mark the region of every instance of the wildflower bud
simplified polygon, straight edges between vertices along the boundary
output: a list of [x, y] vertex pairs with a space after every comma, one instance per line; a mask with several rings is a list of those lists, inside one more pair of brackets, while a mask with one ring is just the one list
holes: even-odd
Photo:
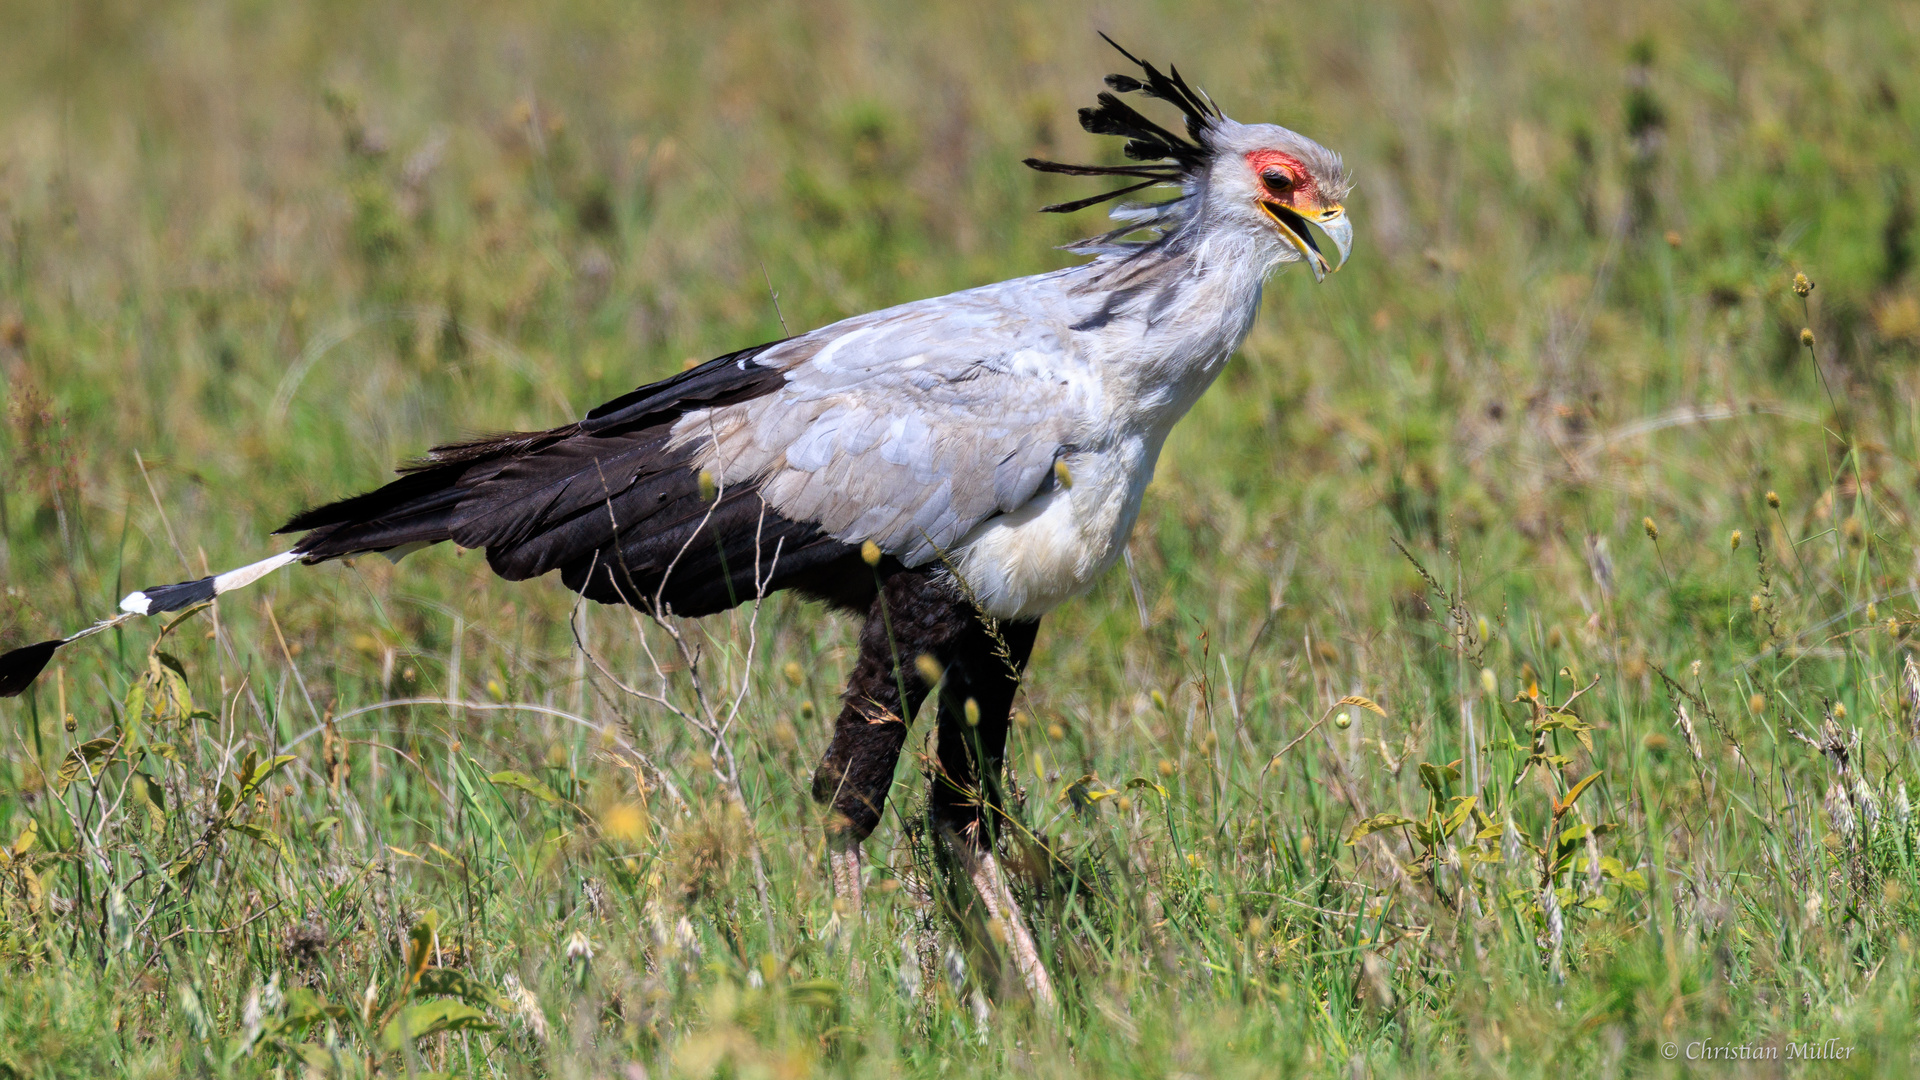
[[699, 499], [704, 502], [712, 502], [717, 493], [717, 482], [711, 471], [703, 469], [699, 473], [697, 478]]
[[63, 727], [66, 732], [71, 733], [77, 731], [77, 720], [74, 714], [68, 713], [65, 717], [63, 723]]
[[1866, 610], [1866, 617], [1869, 622], [1877, 622], [1877, 609], [1874, 602], [1869, 601]]
[[1150, 699], [1155, 708], [1164, 711], [1168, 708], [1168, 703], [1164, 694], [1159, 689], [1155, 689], [1150, 692]]
[[980, 722], [980, 708], [976, 699], [969, 696], [964, 703], [963, 713], [966, 724], [971, 727], [976, 727]]
[[1659, 533], [1656, 525], [1651, 517], [1643, 517], [1643, 528], [1649, 539], [1657, 542]]
[[1896, 639], [1899, 637], [1899, 622], [1897, 618], [1891, 617], [1887, 620], [1886, 629], [1889, 637]]
[[1490, 697], [1497, 696], [1497, 678], [1490, 668], [1483, 668], [1480, 674], [1480, 678], [1483, 690]]
[[1764, 605], [1761, 596], [1757, 594], [1750, 595], [1750, 608], [1753, 613], [1758, 614], [1763, 610]]
[[1742, 531], [1737, 529], [1731, 532], [1730, 537], [1730, 551], [1738, 551], [1741, 545], [1742, 539]]
[[1158, 762], [1157, 769], [1158, 773], [1163, 777], [1172, 777], [1176, 770], [1174, 762], [1169, 759], [1162, 759]]
[[1809, 295], [1815, 287], [1813, 282], [1803, 273], [1795, 273], [1792, 283], [1792, 287], [1795, 294], [1803, 298]]
[[796, 661], [789, 661], [784, 665], [783, 674], [790, 684], [797, 687], [804, 681], [804, 670]]
[[1344, 730], [1350, 728], [1352, 724], [1352, 719], [1350, 713], [1346, 712], [1341, 712], [1334, 718], [1334, 725], [1338, 728]]
[[1803, 328], [1799, 334], [1800, 342], [1803, 347], [1812, 348], [1815, 343], [1815, 336], [1813, 332], [1810, 328]]
[[1750, 696], [1748, 703], [1750, 712], [1757, 714], [1764, 713], [1766, 706], [1766, 696], [1760, 693], [1755, 693]]
[[809, 700], [801, 703], [799, 710], [800, 715], [803, 720], [812, 720], [816, 714], [816, 708], [813, 701]]
[[1781, 502], [1777, 492], [1770, 490], [1766, 492], [1765, 498], [1770, 508], [1779, 509]]
[[1133, 806], [1130, 797], [1123, 795], [1118, 797], [1115, 804], [1118, 811], [1123, 814], [1129, 812]]
[[1836, 720], [1844, 720], [1847, 715], [1847, 709], [1843, 702], [1836, 702], [1833, 707], [1833, 715]]
[[1049, 725], [1047, 729], [1047, 733], [1050, 739], [1057, 741], [1063, 739], [1065, 735], [1064, 727], [1056, 722]]
[[1666, 243], [1673, 248], [1677, 248], [1681, 246], [1682, 238], [1680, 234], [1676, 231], [1669, 230], [1665, 234], [1664, 238]]
[[880, 561], [882, 553], [876, 544], [869, 539], [861, 544], [861, 556], [864, 562], [871, 567], [876, 567]]
[[1073, 480], [1071, 472], [1064, 460], [1057, 460], [1054, 464], [1054, 476], [1062, 489], [1071, 489], [1073, 485]]

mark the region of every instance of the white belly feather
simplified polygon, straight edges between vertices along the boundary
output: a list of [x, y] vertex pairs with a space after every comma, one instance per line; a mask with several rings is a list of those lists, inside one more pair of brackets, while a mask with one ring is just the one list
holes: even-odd
[[949, 553], [949, 567], [985, 612], [999, 619], [1020, 620], [1038, 618], [1063, 602], [1085, 592], [1121, 555], [1137, 517], [1158, 454], [1159, 440], [1134, 437], [1105, 452], [1065, 457], [1072, 483], [1069, 489], [1057, 485], [1012, 513], [988, 519], [963, 536]]

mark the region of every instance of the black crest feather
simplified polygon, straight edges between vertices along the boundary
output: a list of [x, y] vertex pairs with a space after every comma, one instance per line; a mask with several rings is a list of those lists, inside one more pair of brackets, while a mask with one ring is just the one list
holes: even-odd
[[[1215, 153], [1208, 136], [1212, 123], [1223, 116], [1210, 99], [1190, 88], [1174, 67], [1164, 73], [1130, 53], [1102, 32], [1101, 37], [1141, 70], [1144, 78], [1119, 73], [1107, 75], [1105, 82], [1112, 92], [1099, 93], [1096, 106], [1079, 110], [1079, 123], [1088, 133], [1125, 137], [1124, 155], [1133, 161], [1152, 164], [1111, 166], [1071, 165], [1030, 158], [1023, 163], [1039, 171], [1071, 175], [1131, 177], [1142, 181], [1100, 195], [1042, 207], [1042, 212], [1070, 212], [1118, 198], [1158, 183], [1175, 181], [1204, 171]], [[1115, 95], [1133, 92], [1168, 102], [1183, 111], [1186, 131], [1184, 137], [1158, 125]]]

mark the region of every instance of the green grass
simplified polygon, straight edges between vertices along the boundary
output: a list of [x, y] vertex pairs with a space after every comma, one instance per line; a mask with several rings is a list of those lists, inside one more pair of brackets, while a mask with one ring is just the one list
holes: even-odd
[[[808, 779], [851, 654], [853, 626], [789, 598], [685, 628], [711, 708], [739, 711], [721, 748], [664, 705], [623, 692], [575, 650], [559, 583], [502, 584], [472, 552], [290, 571], [172, 629], [136, 624], [67, 651], [31, 694], [0, 709], [0, 1075], [792, 1076], [1773, 1075], [1773, 1065], [1686, 1061], [1707, 1048], [1824, 1043], [1852, 1051], [1805, 1074], [1907, 1076], [1915, 1067], [1920, 878], [1906, 789], [1920, 756], [1913, 685], [1920, 502], [1920, 275], [1914, 267], [1920, 20], [1902, 4], [1323, 5], [700, 5], [432, 6], [234, 3], [4, 5], [0, 19], [0, 648], [78, 629], [131, 588], [254, 560], [290, 512], [379, 482], [390, 464], [464, 432], [549, 426], [686, 362], [890, 303], [1069, 263], [1054, 247], [1099, 225], [1032, 213], [1082, 186], [1020, 169], [1019, 158], [1112, 155], [1071, 122], [1113, 64], [1094, 28], [1182, 69], [1240, 119], [1286, 122], [1344, 152], [1357, 175], [1355, 259], [1325, 285], [1283, 274], [1241, 356], [1171, 439], [1123, 571], [1044, 625], [1009, 754], [1035, 840], [1012, 854], [1065, 1003], [1036, 1016], [932, 906], [917, 761], [903, 762], [863, 918], [834, 911]], [[690, 672], [666, 632], [596, 608], [584, 634], [605, 670], [699, 718]]]

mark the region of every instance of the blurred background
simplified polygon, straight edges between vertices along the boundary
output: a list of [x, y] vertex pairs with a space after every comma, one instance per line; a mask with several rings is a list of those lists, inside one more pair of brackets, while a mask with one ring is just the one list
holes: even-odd
[[[1772, 1038], [1818, 1002], [1854, 1003], [1825, 1022], [1904, 1048], [1905, 960], [1865, 978], [1915, 912], [1819, 801], [1869, 775], [1888, 821], [1907, 765], [1920, 451], [1920, 275], [1916, 275], [1920, 5], [1857, 2], [1018, 3], [135, 3], [0, 3], [0, 648], [73, 631], [132, 589], [254, 561], [294, 511], [381, 483], [395, 463], [469, 433], [547, 427], [692, 362], [882, 306], [1075, 262], [1056, 246], [1104, 228], [1099, 213], [1035, 214], [1092, 187], [1023, 169], [1020, 158], [1117, 161], [1073, 116], [1122, 64], [1094, 31], [1179, 70], [1238, 120], [1283, 123], [1343, 153], [1355, 176], [1353, 261], [1325, 284], [1281, 274], [1243, 351], [1169, 443], [1124, 569], [1044, 626], [1011, 756], [1035, 808], [1138, 775], [1173, 790], [1165, 825], [1131, 801], [1119, 854], [1099, 854], [1078, 818], [1051, 827], [1057, 848], [1145, 882], [1174, 946], [1058, 923], [1060, 949], [1213, 973], [1228, 989], [1188, 1013], [1109, 970], [1146, 1040], [1034, 1051], [1060, 1073], [1131, 1059], [1203, 1072], [1272, 1062], [1201, 1021], [1214, 1006], [1314, 1062], [1527, 1069], [1577, 1019], [1540, 1004], [1573, 994], [1602, 1064], [1648, 1055], [1678, 1014]], [[520, 979], [567, 1024], [567, 934], [638, 951], [655, 924], [707, 941], [707, 965], [661, 975], [672, 994], [605, 1021], [604, 1065], [674, 1058], [730, 1008], [708, 999], [831, 918], [806, 780], [850, 657], [850, 627], [784, 597], [767, 605], [752, 654], [739, 619], [690, 630], [745, 691], [738, 779], [776, 881], [773, 900], [741, 884], [687, 885], [753, 842], [695, 812], [726, 793], [707, 748], [669, 713], [588, 678], [557, 581], [504, 585], [473, 554], [440, 551], [282, 573], [164, 643], [200, 708], [164, 716], [130, 690], [165, 683], [145, 625], [69, 650], [32, 696], [0, 704], [0, 831], [47, 857], [13, 882], [0, 935], [21, 971], [108, 952], [110, 894], [154, 905], [145, 980], [200, 979], [208, 1021], [71, 973], [4, 992], [69, 1003], [66, 1020], [12, 1032], [22, 1061], [69, 1062], [119, 1008], [143, 1031], [241, 1032], [245, 998], [315, 925], [344, 966], [305, 983], [348, 997], [391, 960], [379, 927], [430, 908], [461, 931], [470, 970]], [[1449, 982], [1466, 917], [1411, 837], [1344, 844], [1365, 814], [1448, 803], [1407, 762], [1457, 763], [1485, 809], [1520, 786], [1540, 714], [1512, 699], [1532, 687], [1554, 703], [1598, 676], [1580, 741], [1562, 732], [1559, 788], [1496, 816], [1553, 845], [1559, 795], [1600, 769], [1615, 867], [1564, 943], [1540, 903], [1515, 905], [1491, 965], [1532, 972], [1500, 993]], [[296, 758], [253, 810], [285, 851], [227, 837], [194, 904], [247, 894], [260, 921], [182, 952], [154, 933], [188, 899], [135, 884], [141, 851], [190, 852], [238, 758], [290, 745]], [[181, 729], [174, 764], [120, 764], [172, 793], [157, 815], [87, 818], [59, 764], [87, 739], [119, 739], [142, 712]], [[485, 923], [450, 862], [482, 806], [461, 771], [519, 770], [576, 805], [493, 822], [503, 923]], [[1005, 1066], [1014, 1042], [973, 1047], [965, 986], [954, 983], [952, 1034], [899, 1003], [850, 1021], [886, 1067]], [[744, 1021], [711, 1061], [844, 1062], [816, 1031], [792, 1045]], [[606, 818], [664, 781], [601, 760], [612, 729], [687, 795], [685, 813]], [[588, 637], [612, 670], [641, 670], [640, 630], [602, 610]], [[876, 849], [907, 848], [923, 783], [910, 760]], [[382, 865], [394, 909], [351, 908], [338, 867]], [[1269, 758], [1349, 693], [1385, 706], [1322, 729], [1269, 774]], [[777, 909], [758, 944], [733, 942], [719, 896]], [[1789, 736], [1864, 725], [1848, 772]], [[411, 697], [542, 706], [568, 715], [413, 706], [351, 711]], [[195, 1052], [146, 1042], [123, 1051], [163, 1071]], [[639, 952], [597, 994], [657, 976]], [[581, 901], [582, 882], [619, 882], [612, 911]], [[1267, 901], [1309, 884], [1319, 916]], [[1749, 833], [1697, 833], [1716, 814], [1752, 823]], [[1435, 1049], [1472, 1021], [1472, 1051]], [[1799, 906], [1832, 885], [1826, 916]]]

